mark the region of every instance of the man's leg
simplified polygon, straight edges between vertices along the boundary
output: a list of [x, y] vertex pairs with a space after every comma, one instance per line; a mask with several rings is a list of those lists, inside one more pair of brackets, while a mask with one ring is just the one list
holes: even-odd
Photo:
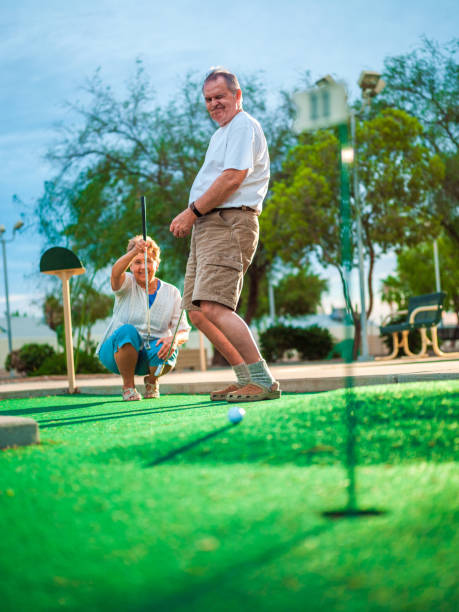
[[279, 383], [275, 381], [266, 363], [260, 353], [249, 327], [234, 311], [218, 303], [202, 300], [200, 306], [206, 316], [228, 339], [244, 359], [248, 369], [249, 381], [242, 387], [228, 393], [225, 398], [229, 401], [257, 401], [261, 399], [276, 399], [280, 396]]
[[[192, 243], [187, 269], [183, 302], [192, 322], [203, 332], [234, 368], [238, 381], [237, 387], [243, 390], [252, 382], [250, 393], [260, 396], [253, 399], [273, 399], [280, 396], [278, 387], [260, 353], [250, 330], [246, 324], [234, 311], [242, 288], [243, 277], [253, 257], [258, 239], [258, 220], [256, 216], [242, 211], [222, 210], [198, 220], [193, 229]], [[238, 371], [243, 372], [244, 381], [240, 379]], [[200, 311], [193, 310], [193, 305], [199, 305]], [[193, 311], [201, 314], [192, 315]], [[270, 390], [275, 385], [276, 391]], [[258, 385], [258, 390], [253, 389]]]
[[250, 382], [250, 378], [248, 368], [240, 354], [235, 348], [224, 334], [200, 311], [191, 310], [188, 314], [191, 322], [210, 340], [215, 347], [231, 365], [236, 376], [237, 382], [229, 384], [223, 388], [215, 390], [210, 393], [211, 400], [216, 401], [225, 400], [227, 395], [231, 392], [236, 391]]
[[201, 301], [200, 306], [202, 312], [207, 320], [206, 324], [210, 329], [210, 325], [216, 333], [216, 338], [224, 338], [222, 345], [231, 349], [231, 355], [234, 355], [237, 361], [228, 359], [218, 346], [207, 334], [202, 328], [202, 330], [218, 349], [227, 359], [231, 365], [236, 365], [242, 362], [249, 363], [253, 363], [261, 360], [262, 358], [252, 334], [249, 328], [242, 318], [229, 308], [215, 302]]
[[202, 332], [229, 363], [232, 366], [236, 366], [244, 362], [244, 359], [240, 353], [224, 334], [220, 330], [204, 313], [200, 311], [190, 310], [188, 314], [191, 322]]

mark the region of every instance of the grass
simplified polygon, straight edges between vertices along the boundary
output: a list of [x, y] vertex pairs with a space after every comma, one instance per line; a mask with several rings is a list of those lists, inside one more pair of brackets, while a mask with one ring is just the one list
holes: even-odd
[[0, 413], [34, 417], [39, 422], [42, 444], [0, 452], [0, 596], [2, 611], [19, 610], [188, 610], [333, 610], [351, 612], [362, 610], [457, 610], [459, 605], [457, 520], [458, 513], [459, 381], [358, 388], [353, 399], [358, 421], [357, 499], [360, 507], [385, 511], [378, 517], [337, 520], [326, 519], [321, 512], [346, 506], [346, 473], [341, 462], [345, 452], [346, 432], [343, 424], [346, 396], [342, 390], [315, 395], [286, 395], [279, 401], [246, 405], [247, 415], [239, 426], [231, 426], [226, 419], [227, 403], [210, 403], [205, 396], [176, 395], [127, 405], [114, 396], [66, 396], [4, 401]]

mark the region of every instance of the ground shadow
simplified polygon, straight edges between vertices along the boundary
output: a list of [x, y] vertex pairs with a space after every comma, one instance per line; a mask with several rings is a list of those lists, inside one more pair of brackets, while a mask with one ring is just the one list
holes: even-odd
[[226, 566], [208, 578], [194, 580], [192, 584], [187, 584], [180, 591], [159, 599], [153, 595], [146, 601], [134, 609], [138, 612], [156, 609], [161, 610], [174, 610], [187, 609], [198, 601], [201, 596], [216, 592], [221, 593], [223, 589], [229, 588], [232, 584], [236, 585], [243, 574], [259, 571], [261, 567], [275, 561], [309, 538], [316, 538], [332, 528], [332, 523], [327, 521], [305, 531], [298, 533], [287, 541], [277, 543], [271, 546], [258, 551], [246, 559]]
[[[249, 414], [238, 427], [236, 437], [211, 435], [200, 428], [206, 423], [197, 422], [177, 453], [169, 432], [157, 433], [154, 442], [150, 442], [110, 448], [106, 455], [98, 455], [101, 461], [112, 460], [114, 455], [118, 461], [138, 461], [147, 467], [155, 464], [151, 457], [155, 449], [171, 464], [227, 465], [256, 463], [275, 466], [290, 464], [299, 466], [344, 464], [347, 456], [347, 438], [346, 425], [340, 411], [317, 409], [291, 412], [286, 419], [279, 419], [277, 413], [262, 412], [260, 416], [255, 412]], [[401, 409], [393, 425], [373, 419], [372, 406], [357, 416], [358, 444], [353, 462], [356, 468], [372, 465], [395, 465], [411, 461], [429, 461], [440, 463], [455, 460], [457, 430], [451, 425], [450, 414], [438, 414], [430, 419], [414, 417], [410, 408], [405, 419]], [[202, 447], [201, 442], [211, 439], [213, 444]], [[215, 432], [220, 433], [225, 429], [217, 428]]]
[[[94, 406], [100, 406], [106, 404], [117, 403], [113, 400], [106, 401], [103, 401], [86, 403], [72, 404], [65, 406], [57, 406], [53, 405], [49, 406], [32, 408], [16, 409], [4, 410], [0, 411], [0, 416], [15, 416], [29, 414], [39, 414], [47, 412], [55, 412], [66, 411], [83, 408], [86, 408]], [[121, 400], [115, 400], [119, 402]]]
[[178, 455], [187, 451], [197, 446], [205, 441], [217, 436], [226, 431], [234, 427], [236, 425], [229, 424], [194, 440], [178, 448], [173, 450], [166, 454], [158, 458], [143, 467], [153, 467], [166, 462]]
[[160, 414], [190, 410], [195, 410], [219, 403], [210, 401], [177, 405], [172, 408], [153, 406], [149, 408], [135, 410], [131, 409], [127, 411], [108, 414], [104, 414], [73, 417], [64, 417], [57, 422], [53, 419], [38, 421], [40, 429], [60, 427], [78, 424], [84, 424], [108, 420], [114, 420], [154, 414]]

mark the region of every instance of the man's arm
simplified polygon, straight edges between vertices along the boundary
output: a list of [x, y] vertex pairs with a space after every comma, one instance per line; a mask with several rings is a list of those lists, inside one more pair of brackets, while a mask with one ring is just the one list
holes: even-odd
[[[236, 192], [247, 175], [248, 169], [242, 170], [228, 169], [222, 172], [202, 196], [194, 202], [196, 209], [203, 215], [209, 212], [225, 202], [229, 196]], [[187, 236], [190, 232], [193, 225], [197, 218], [192, 209], [188, 207], [174, 218], [170, 226], [170, 231], [178, 238]]]

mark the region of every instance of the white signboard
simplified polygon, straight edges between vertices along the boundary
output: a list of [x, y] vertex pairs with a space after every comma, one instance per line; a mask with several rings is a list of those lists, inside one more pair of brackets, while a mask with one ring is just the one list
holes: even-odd
[[305, 130], [312, 131], [320, 128], [324, 128], [347, 122], [349, 115], [346, 91], [343, 85], [336, 83], [315, 87], [303, 92], [293, 94], [293, 100], [297, 109], [297, 114], [293, 129], [298, 133]]

